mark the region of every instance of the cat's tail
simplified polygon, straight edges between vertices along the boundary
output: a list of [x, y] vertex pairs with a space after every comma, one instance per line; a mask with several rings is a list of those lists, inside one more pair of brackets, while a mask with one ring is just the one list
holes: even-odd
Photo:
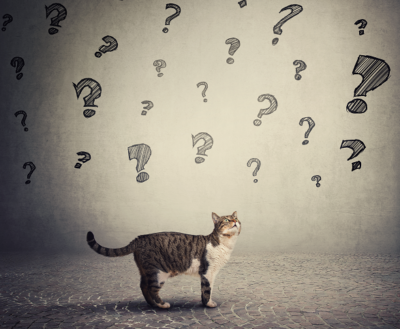
[[98, 244], [95, 239], [93, 233], [89, 231], [87, 234], [87, 242], [90, 247], [95, 251], [100, 254], [105, 256], [112, 257], [124, 256], [133, 253], [133, 248], [132, 244], [130, 244], [124, 247], [115, 249], [109, 248], [104, 247]]

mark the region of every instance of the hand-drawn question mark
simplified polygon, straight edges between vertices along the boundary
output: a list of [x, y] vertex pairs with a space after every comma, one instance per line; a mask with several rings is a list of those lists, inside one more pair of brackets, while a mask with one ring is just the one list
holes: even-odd
[[[256, 158], [254, 158], [250, 159], [247, 163], [247, 166], [250, 167], [251, 167], [252, 163], [255, 162], [256, 162], [257, 165], [254, 171], [253, 172], [253, 176], [256, 176], [259, 169], [260, 169], [261, 165], [261, 164], [260, 160]], [[256, 179], [254, 179], [254, 183], [256, 183], [259, 181]]]
[[23, 74], [18, 72], [20, 72], [24, 66], [24, 60], [20, 57], [14, 57], [11, 61], [11, 63], [10, 63], [12, 67], [16, 67], [16, 73], [18, 73], [19, 73], [17, 76], [16, 75], [17, 80], [20, 80], [22, 78]]
[[[201, 87], [199, 86], [204, 85], [204, 88], [202, 92], [202, 96], [204, 97], [207, 95], [205, 95], [207, 88], [208, 90], [208, 84], [205, 82], [199, 82], [197, 85], [197, 87]], [[207, 102], [207, 100], [205, 97], [204, 101], [205, 102]]]
[[[166, 66], [166, 62], [163, 60], [156, 60], [153, 62], [153, 66], [156, 66], [156, 71], [159, 72], [161, 71], [161, 68], [165, 68]], [[161, 77], [163, 76], [163, 73], [160, 73], [156, 76]]]
[[[60, 27], [59, 22], [65, 19], [67, 15], [67, 11], [65, 7], [62, 5], [58, 3], [53, 3], [53, 4], [49, 6], [45, 6], [46, 14], [46, 19], [48, 18], [51, 13], [56, 9], [58, 13], [56, 17], [51, 18], [51, 22], [50, 26], [53, 26]], [[47, 32], [51, 35], [58, 33], [58, 29], [54, 28], [50, 28]]]
[[[150, 101], [144, 101], [140, 102], [143, 104], [147, 104], [147, 106], [142, 109], [146, 110], [150, 110], [154, 106], [152, 102]], [[146, 115], [147, 113], [146, 111], [142, 111], [141, 114], [142, 115]]]
[[[195, 146], [198, 141], [202, 139], [204, 140], [204, 144], [196, 149], [199, 151], [197, 152], [197, 156], [198, 155], [208, 156], [204, 153], [208, 150], [212, 148], [213, 144], [213, 138], [208, 134], [204, 132], [200, 132], [195, 136], [192, 135], [192, 139], [193, 147]], [[205, 161], [205, 159], [201, 157], [197, 157], [196, 156], [195, 161], [197, 164], [201, 163]]]
[[[73, 83], [76, 92], [77, 98], [78, 99], [83, 89], [87, 87], [91, 90], [90, 94], [83, 98], [84, 100], [84, 106], [91, 107], [98, 107], [98, 106], [94, 104], [94, 101], [101, 96], [102, 89], [101, 88], [100, 84], [96, 81], [90, 78], [86, 78], [81, 80], [78, 84]], [[96, 110], [86, 109], [83, 113], [86, 118], [89, 118], [96, 114]]]
[[2, 31], [6, 31], [6, 28], [7, 24], [11, 23], [13, 21], [13, 17], [11, 16], [12, 15], [6, 14], [1, 18], [6, 19], [7, 19], [3, 24], [3, 26]]
[[[86, 152], [80, 151], [82, 152], [78, 152], [77, 155], [82, 156], [84, 157], [79, 159], [78, 160], [78, 161], [82, 161], [80, 162], [85, 163], [90, 160], [91, 160], [91, 155], [87, 152]], [[81, 168], [82, 164], [78, 163], [76, 163], [74, 167], [74, 168], [79, 169]]]
[[[311, 131], [314, 128], [315, 124], [315, 123], [311, 117], [305, 117], [300, 120], [299, 125], [302, 126], [304, 121], [307, 121], [309, 125], [309, 127], [305, 134], [305, 138], [308, 138]], [[302, 145], [306, 145], [310, 142], [308, 140], [304, 140], [302, 143]]]
[[[297, 15], [303, 11], [303, 7], [299, 5], [295, 4], [292, 4], [281, 9], [279, 13], [280, 13], [285, 10], [291, 10], [291, 13], [286, 16], [277, 23], [273, 28], [274, 34], [276, 34], [281, 35], [282, 33], [282, 28], [281, 30], [282, 25], [290, 19]], [[273, 46], [277, 44], [279, 40], [279, 38], [274, 38], [272, 42]]]
[[15, 113], [15, 117], [18, 117], [18, 115], [23, 115], [23, 117], [21, 121], [22, 126], [24, 126], [25, 127], [24, 130], [26, 133], [28, 130], [27, 126], [26, 128], [26, 124], [25, 122], [27, 117], [27, 113], [24, 111], [18, 111], [16, 112]]
[[299, 60], [295, 60], [293, 63], [293, 65], [298, 65], [300, 66], [296, 67], [296, 73], [295, 78], [296, 80], [300, 80], [302, 77], [299, 73], [299, 72], [304, 71], [307, 67], [307, 66], [304, 61]]
[[323, 180], [322, 179], [321, 176], [317, 175], [314, 176], [310, 179], [313, 181], [317, 181], [316, 187], [320, 187], [319, 181]]
[[33, 172], [36, 168], [34, 164], [31, 162], [26, 162], [25, 164], [24, 162], [23, 169], [26, 169], [27, 166], [30, 166], [31, 169], [27, 176], [28, 180], [24, 183], [26, 184], [30, 184], [31, 181], [29, 180]]
[[[364, 143], [360, 140], [356, 139], [357, 140], [343, 140], [341, 144], [340, 149], [345, 148], [349, 148], [353, 150], [353, 151], [352, 155], [346, 160], [348, 161], [356, 157], [362, 152], [364, 151], [366, 147]], [[361, 169], [361, 163], [362, 162], [358, 161], [352, 163], [352, 171], [356, 170], [357, 169]]]
[[[265, 99], [269, 100], [271, 105], [268, 108], [262, 109], [261, 108], [257, 117], [261, 119], [263, 115], [267, 115], [272, 113], [277, 110], [278, 104], [276, 99], [273, 95], [267, 94], [263, 94], [258, 97], [258, 101], [262, 103]], [[256, 118], [253, 122], [254, 125], [256, 126], [260, 126], [262, 122], [261, 120], [257, 119]]]
[[[226, 44], [230, 44], [231, 45], [228, 52], [229, 54], [229, 55], [233, 56], [234, 54], [240, 46], [240, 41], [236, 38], [230, 38], [225, 41]], [[230, 57], [225, 61], [229, 64], [230, 64], [234, 63], [234, 59]]]
[[360, 36], [364, 34], [364, 30], [361, 29], [364, 29], [367, 25], [367, 21], [364, 19], [360, 19], [362, 20], [357, 20], [354, 24], [356, 25], [361, 24], [361, 26], [357, 27], [361, 30], [359, 30], [359, 34]]
[[104, 37], [101, 39], [109, 45], [105, 46], [104, 45], [99, 48], [99, 52], [96, 52], [95, 55], [98, 59], [99, 58], [102, 56], [102, 53], [110, 52], [115, 50], [118, 48], [118, 44], [116, 39], [111, 36], [108, 35]]
[[[170, 3], [168, 4], [166, 4], [166, 9], [172, 8], [176, 10], [175, 14], [172, 15], [166, 18], [165, 25], [170, 25], [171, 20], [179, 16], [181, 12], [181, 8], [178, 5]], [[162, 31], [165, 33], [167, 33], [169, 31], [167, 27], [165, 27]]]
[[[149, 160], [150, 157], [152, 152], [151, 153], [151, 148], [146, 144], [141, 143], [143, 144], [136, 144], [129, 147], [128, 148], [128, 152], [129, 160], [136, 159], [137, 163], [136, 168], [137, 172], [142, 171]], [[145, 172], [142, 172], [137, 175], [136, 180], [137, 182], [142, 183], [148, 180], [149, 178], [149, 174]]]
[[247, 5], [247, 1], [246, 0], [242, 0], [238, 2], [238, 3], [240, 7], [241, 8], [245, 7]]
[[[390, 67], [384, 60], [380, 59], [370, 56], [360, 55], [353, 69], [352, 74], [358, 74], [362, 76], [363, 80], [359, 85], [354, 91], [354, 97], [359, 96], [366, 96], [367, 92], [371, 91], [382, 85], [383, 83], [387, 81], [390, 76]], [[366, 112], [367, 108], [367, 105], [365, 101], [359, 98], [357, 98], [347, 103], [346, 110], [354, 114], [360, 114]]]

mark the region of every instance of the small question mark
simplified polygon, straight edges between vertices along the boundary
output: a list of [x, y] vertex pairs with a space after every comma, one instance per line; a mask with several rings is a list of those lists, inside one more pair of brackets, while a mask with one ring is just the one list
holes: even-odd
[[[204, 85], [204, 88], [202, 92], [202, 96], [204, 97], [207, 95], [205, 95], [207, 88], [208, 90], [208, 84], [205, 82], [199, 82], [197, 85], [197, 87], [201, 87], [199, 86]], [[207, 102], [207, 100], [205, 97], [204, 101], [205, 102]]]
[[[178, 5], [170, 3], [168, 4], [166, 4], [166, 9], [172, 8], [175, 9], [176, 13], [166, 18], [165, 25], [170, 25], [171, 20], [179, 16], [181, 12], [181, 8]], [[162, 31], [165, 33], [169, 32], [168, 31], [168, 29], [166, 26]]]
[[105, 46], [101, 46], [99, 49], [100, 52], [96, 52], [95, 55], [98, 59], [99, 58], [102, 56], [102, 53], [110, 52], [115, 50], [118, 48], [118, 44], [116, 39], [111, 36], [108, 35], [104, 37], [101, 39], [109, 45]]
[[3, 24], [3, 26], [2, 31], [6, 31], [6, 25], [12, 22], [13, 21], [13, 17], [11, 15], [7, 14], [6, 13], [3, 17], [3, 19], [7, 19]]
[[[82, 161], [80, 162], [85, 163], [90, 160], [91, 160], [91, 155], [87, 152], [86, 152], [80, 151], [82, 152], [78, 152], [77, 155], [82, 156], [84, 157], [79, 159], [78, 160], [78, 161]], [[77, 163], [76, 163], [74, 167], [77, 169], [80, 169], [82, 165], [83, 164]]]
[[19, 73], [17, 76], [16, 75], [17, 80], [20, 80], [22, 78], [23, 74], [18, 72], [20, 72], [24, 66], [24, 60], [20, 57], [14, 57], [11, 61], [11, 66], [16, 67], [16, 73], [18, 73]]
[[[348, 161], [356, 157], [362, 152], [364, 151], [366, 147], [364, 143], [360, 140], [355, 139], [357, 140], [343, 140], [340, 149], [345, 148], [349, 148], [353, 151], [352, 155], [348, 158]], [[352, 171], [356, 170], [357, 169], [361, 169], [361, 163], [362, 162], [358, 161], [352, 163]]]
[[28, 128], [25, 127], [26, 125], [25, 122], [27, 117], [27, 113], [24, 111], [18, 111], [15, 113], [15, 117], [17, 117], [19, 115], [23, 115], [23, 117], [21, 121], [22, 126], [24, 126], [24, 128], [25, 126], [24, 131], [26, 131], [27, 133], [28, 129]]
[[[358, 20], [353, 24], [357, 25], [360, 24], [362, 25], [357, 28], [361, 29], [364, 29], [367, 25], [367, 21], [363, 19], [359, 20]], [[364, 34], [364, 30], [359, 30], [359, 34], [360, 36]]]
[[[90, 94], [83, 98], [84, 100], [84, 106], [91, 107], [98, 107], [94, 103], [95, 100], [101, 96], [101, 92], [102, 90], [100, 84], [96, 81], [90, 78], [86, 78], [81, 80], [78, 84], [73, 83], [76, 92], [77, 98], [78, 99], [83, 89], [87, 87], [91, 90]], [[86, 109], [83, 113], [86, 118], [89, 118], [96, 114], [96, 110]]]
[[[204, 144], [196, 149], [198, 150], [197, 155], [199, 155], [208, 156], [204, 153], [208, 150], [212, 148], [213, 144], [213, 139], [209, 134], [202, 132], [200, 133], [199, 133], [195, 136], [192, 135], [193, 148], [199, 140], [202, 139], [204, 140]], [[201, 157], [197, 157], [196, 156], [195, 161], [197, 164], [201, 163], [205, 161], [205, 159]]]
[[[152, 102], [150, 101], [143, 101], [141, 103], [143, 104], [147, 104], [147, 106], [142, 109], [149, 110], [154, 106]], [[142, 111], [141, 113], [142, 115], [146, 115], [147, 113], [146, 111]]]
[[[307, 121], [309, 125], [309, 127], [305, 134], [305, 138], [308, 138], [311, 131], [314, 127], [315, 126], [315, 122], [313, 121], [311, 117], [305, 117], [300, 120], [299, 125], [301, 125], [302, 126], [304, 121]], [[302, 145], [306, 145], [310, 142], [308, 140], [304, 140], [302, 143]]]
[[307, 66], [304, 61], [299, 60], [295, 60], [293, 63], [293, 65], [299, 65], [299, 67], [296, 67], [296, 73], [295, 78], [296, 80], [300, 80], [302, 77], [299, 73], [299, 72], [304, 71], [307, 67]]
[[23, 169], [26, 169], [27, 166], [30, 166], [31, 169], [27, 176], [28, 180], [24, 183], [26, 184], [30, 184], [31, 181], [29, 180], [33, 172], [36, 168], [34, 164], [31, 162], [26, 162], [25, 164], [24, 162]]
[[[303, 11], [303, 7], [299, 5], [295, 4], [294, 4], [281, 8], [280, 13], [285, 10], [291, 10], [291, 13], [286, 16], [277, 23], [273, 28], [274, 34], [276, 34], [281, 35], [282, 33], [282, 28], [281, 30], [282, 25], [290, 19], [297, 15]], [[279, 38], [274, 38], [272, 42], [273, 46], [274, 45], [278, 44]]]
[[[166, 66], [166, 62], [163, 60], [156, 60], [153, 62], [153, 66], [156, 66], [156, 71], [159, 72], [161, 71], [161, 68], [165, 68]], [[163, 73], [160, 73], [156, 76], [161, 77], [163, 76]]]
[[[129, 160], [136, 159], [137, 163], [136, 168], [137, 172], [142, 171], [149, 160], [149, 159], [151, 155], [151, 148], [146, 144], [138, 144], [128, 147], [128, 152]], [[140, 183], [147, 181], [149, 178], [149, 174], [145, 172], [140, 172], [136, 178], [136, 181]]]
[[[258, 101], [262, 103], [265, 99], [269, 100], [271, 105], [267, 108], [265, 109], [260, 109], [258, 116], [258, 118], [260, 118], [261, 119], [263, 115], [267, 115], [272, 113], [277, 110], [278, 104], [276, 99], [273, 95], [267, 94], [263, 94], [258, 97]], [[258, 119], [257, 119], [253, 121], [253, 124], [256, 126], [260, 126], [262, 122]]]
[[321, 176], [317, 175], [314, 176], [310, 179], [313, 181], [317, 181], [316, 187], [320, 187], [319, 181], [323, 180], [322, 179]]
[[[57, 16], [51, 18], [51, 22], [50, 26], [53, 26], [60, 27], [59, 22], [65, 19], [67, 15], [67, 11], [65, 7], [59, 3], [55, 3], [49, 6], [45, 6], [46, 12], [46, 19], [48, 18], [51, 13], [55, 10], [58, 12]], [[50, 28], [47, 32], [51, 35], [58, 33], [58, 29], [54, 28]]]
[[[261, 164], [260, 160], [256, 158], [254, 158], [250, 159], [247, 163], [247, 166], [250, 167], [251, 167], [252, 163], [255, 162], [257, 163], [257, 165], [253, 173], [253, 176], [256, 176], [259, 169], [260, 169], [261, 165]], [[256, 183], [259, 181], [256, 179], [254, 179], [254, 183]]]
[[[230, 38], [225, 41], [226, 44], [230, 44], [231, 45], [228, 52], [229, 54], [229, 55], [233, 56], [234, 54], [240, 46], [240, 41], [236, 38]], [[225, 61], [229, 64], [230, 64], [234, 63], [234, 59], [230, 57]]]

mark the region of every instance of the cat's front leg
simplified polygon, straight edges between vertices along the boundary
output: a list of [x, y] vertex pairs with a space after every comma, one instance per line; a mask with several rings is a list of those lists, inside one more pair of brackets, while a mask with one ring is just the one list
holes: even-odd
[[217, 305], [218, 304], [211, 300], [211, 294], [212, 292], [214, 279], [215, 275], [209, 276], [201, 275], [201, 292], [202, 302], [204, 306], [212, 307], [216, 307]]

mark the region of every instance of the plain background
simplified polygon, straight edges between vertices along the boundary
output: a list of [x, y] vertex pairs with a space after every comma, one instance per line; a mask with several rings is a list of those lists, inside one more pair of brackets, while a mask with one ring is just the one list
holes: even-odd
[[[273, 26], [290, 12], [280, 10], [292, 2], [248, 0], [242, 9], [235, 0], [202, 1], [176, 0], [181, 9], [180, 16], [172, 20], [167, 33], [163, 33], [166, 18], [175, 12], [165, 7], [168, 2], [143, 0], [83, 1], [61, 0], [68, 13], [57, 34], [48, 34], [54, 12], [46, 19], [45, 6], [52, 2], [1, 0], [0, 15], [9, 14], [14, 18], [0, 34], [0, 83], [1, 215], [0, 250], [87, 250], [86, 233], [91, 229], [99, 243], [107, 247], [123, 247], [138, 235], [162, 231], [175, 231], [193, 234], [209, 234], [213, 228], [211, 214], [227, 215], [237, 211], [243, 228], [234, 252], [292, 251], [346, 253], [374, 252], [393, 253], [400, 251], [399, 159], [400, 143], [399, 81], [400, 9], [398, 1], [338, 1], [300, 0], [303, 12], [283, 24], [281, 36], [273, 34]], [[361, 75], [351, 75], [359, 54], [373, 56], [388, 62], [392, 75], [383, 85], [363, 96], [369, 108], [363, 115], [346, 112], [346, 104], [354, 98], [354, 90], [362, 81]], [[95, 79], [101, 85], [102, 95], [96, 101], [96, 115], [84, 118], [84, 98], [90, 91], [86, 88], [78, 99], [73, 85], [85, 78]], [[149, 144], [152, 154], [144, 170], [151, 177], [145, 183], [137, 183], [136, 160], [128, 160], [128, 147], [140, 143]], [[203, 163], [195, 164], [197, 149], [203, 142], [192, 145], [192, 136], [202, 132], [210, 134], [214, 142]], [[261, 117], [262, 125], [252, 125], [260, 110], [269, 106], [269, 101], [257, 102], [261, 94], [273, 94], [279, 103], [276, 112]], [[359, 138], [367, 147], [355, 160], [346, 161], [353, 152], [349, 149], [340, 149], [341, 141]], [[101, 39], [108, 34], [118, 40], [118, 48], [97, 58], [93, 55], [105, 42]], [[309, 145], [301, 145], [309, 125], [298, 125], [302, 117], [311, 117], [316, 123], [308, 138]], [[10, 62], [16, 56], [24, 58], [23, 77], [19, 81]], [[225, 40], [233, 37], [240, 40], [240, 48], [230, 57]], [[300, 81], [295, 80], [295, 60], [303, 60], [307, 66]], [[91, 153], [91, 160], [76, 169], [80, 151]], [[29, 186], [25, 184], [30, 168], [23, 169], [23, 164], [30, 161], [36, 165]], [[159, 78], [153, 62], [162, 59], [167, 63]], [[368, 23], [361, 37], [355, 21], [365, 19]], [[250, 158], [258, 158], [262, 164], [255, 177], [256, 164], [246, 166]], [[146, 99], [155, 105], [145, 116], [141, 114]], [[14, 117], [16, 111], [26, 111], [26, 133], [21, 123], [22, 116]], [[203, 81], [209, 83], [205, 98], [196, 84]], [[352, 161], [361, 161], [362, 169], [351, 171]], [[320, 188], [310, 178], [315, 175], [321, 175]], [[271, 45], [274, 37], [279, 37], [278, 45]], [[226, 64], [227, 57], [235, 59], [233, 64]]]

